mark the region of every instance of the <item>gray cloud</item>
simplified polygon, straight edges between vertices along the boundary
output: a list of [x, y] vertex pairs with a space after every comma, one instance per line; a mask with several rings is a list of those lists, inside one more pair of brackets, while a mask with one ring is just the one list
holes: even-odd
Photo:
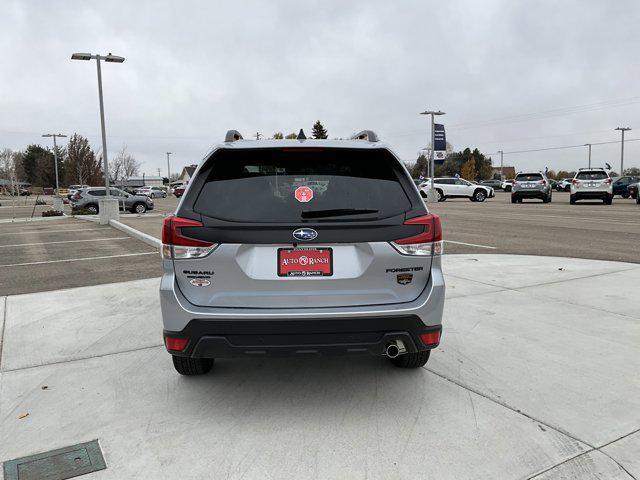
[[[85, 134], [98, 148], [99, 132], [95, 63], [70, 61], [74, 50], [125, 55], [126, 63], [103, 65], [109, 151], [113, 155], [125, 142], [149, 174], [166, 169], [164, 151], [171, 150], [176, 167], [198, 161], [210, 146], [220, 140], [228, 128], [237, 128], [247, 137], [258, 131], [267, 135], [310, 127], [317, 118], [322, 120], [332, 137], [343, 137], [363, 128], [375, 129], [405, 159], [413, 159], [427, 141], [426, 120], [417, 113], [426, 108], [444, 109], [449, 141], [458, 149], [475, 145], [487, 153], [618, 140], [620, 135], [612, 129], [621, 124], [640, 128], [638, 81], [640, 66], [634, 59], [640, 37], [637, 26], [640, 6], [636, 1], [486, 1], [250, 2], [159, 2], [155, 1], [47, 2], [5, 0], [0, 7], [4, 18], [0, 44], [4, 54], [0, 82], [0, 147], [23, 148], [48, 130]], [[586, 148], [505, 156], [505, 162], [521, 168], [577, 168], [586, 160]], [[561, 115], [536, 115], [524, 121], [504, 121], [486, 124], [486, 120], [602, 102], [610, 102]], [[619, 164], [619, 144], [593, 147], [594, 162]], [[640, 142], [630, 142], [625, 150], [627, 166], [640, 166]], [[632, 131], [627, 138], [640, 137]]]

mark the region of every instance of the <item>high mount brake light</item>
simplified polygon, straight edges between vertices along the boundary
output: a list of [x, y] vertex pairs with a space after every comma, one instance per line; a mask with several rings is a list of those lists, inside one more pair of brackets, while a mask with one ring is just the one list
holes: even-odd
[[396, 240], [390, 243], [402, 254], [422, 256], [431, 255], [441, 255], [443, 250], [442, 233], [441, 221], [439, 216], [435, 214], [431, 214], [414, 218], [405, 221], [404, 225], [424, 225], [423, 232], [413, 236]]
[[206, 256], [214, 250], [218, 245], [214, 243], [188, 237], [183, 234], [182, 229], [190, 227], [203, 227], [202, 223], [195, 220], [177, 217], [171, 214], [164, 219], [162, 229], [162, 253], [164, 258], [173, 259], [187, 259], [200, 258]]

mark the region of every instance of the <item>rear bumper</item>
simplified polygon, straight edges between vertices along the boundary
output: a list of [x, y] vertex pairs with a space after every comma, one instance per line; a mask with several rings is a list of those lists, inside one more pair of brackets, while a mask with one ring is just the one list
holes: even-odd
[[605, 191], [580, 191], [576, 192], [571, 192], [571, 194], [576, 200], [585, 199], [603, 199], [612, 198], [613, 194], [609, 192]]
[[187, 339], [188, 343], [184, 351], [168, 351], [173, 355], [200, 358], [262, 357], [277, 357], [335, 355], [367, 355], [381, 356], [392, 341], [402, 341], [408, 353], [435, 348], [438, 344], [425, 345], [420, 339], [420, 334], [442, 330], [440, 325], [428, 327], [415, 315], [366, 318], [349, 318], [290, 320], [246, 320], [242, 322], [192, 320], [185, 329], [179, 332], [164, 331], [164, 336]]
[[537, 198], [541, 199], [545, 198], [549, 195], [550, 191], [538, 190], [519, 190], [515, 191], [512, 191], [512, 196], [522, 198]]

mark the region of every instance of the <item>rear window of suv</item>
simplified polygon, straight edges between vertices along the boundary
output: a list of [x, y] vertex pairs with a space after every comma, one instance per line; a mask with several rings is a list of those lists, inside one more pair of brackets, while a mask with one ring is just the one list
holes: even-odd
[[274, 149], [218, 150], [201, 171], [208, 172], [206, 180], [194, 204], [194, 211], [206, 216], [230, 221], [267, 223], [288, 222], [298, 223], [304, 217], [303, 212], [326, 211], [349, 209], [363, 210], [362, 214], [316, 217], [333, 221], [342, 221], [385, 218], [403, 213], [411, 209], [412, 205], [399, 180], [399, 175], [404, 174], [393, 155], [386, 150], [278, 148]]
[[576, 176], [577, 179], [582, 180], [600, 180], [608, 178], [607, 172], [601, 171], [580, 171]]
[[533, 173], [529, 174], [518, 174], [515, 179], [517, 181], [523, 182], [524, 181], [538, 181], [543, 180], [543, 176], [539, 173]]

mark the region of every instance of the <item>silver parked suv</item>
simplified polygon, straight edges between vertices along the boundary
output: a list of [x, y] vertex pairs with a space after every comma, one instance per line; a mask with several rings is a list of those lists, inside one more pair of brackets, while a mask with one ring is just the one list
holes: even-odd
[[552, 187], [544, 172], [519, 172], [515, 177], [511, 192], [511, 203], [521, 203], [524, 198], [536, 198], [541, 199], [544, 203], [548, 203], [552, 201]]
[[[110, 187], [110, 195], [119, 201], [120, 209], [140, 214], [144, 213], [148, 210], [153, 210], [154, 206], [153, 200], [145, 196], [133, 195], [116, 188]], [[78, 190], [71, 198], [71, 203], [74, 208], [83, 209], [93, 214], [97, 214], [99, 209], [99, 200], [105, 197], [106, 187], [89, 187]]]
[[162, 234], [164, 271], [160, 288], [165, 344], [177, 371], [185, 376], [209, 372], [215, 358], [347, 354], [387, 355], [397, 367], [412, 368], [422, 367], [440, 341], [445, 285], [441, 269], [442, 233], [439, 217], [428, 212], [415, 185], [401, 161], [368, 130], [349, 140], [244, 140], [237, 131], [229, 131], [225, 142], [212, 150], [198, 166], [174, 215], [165, 218]]

